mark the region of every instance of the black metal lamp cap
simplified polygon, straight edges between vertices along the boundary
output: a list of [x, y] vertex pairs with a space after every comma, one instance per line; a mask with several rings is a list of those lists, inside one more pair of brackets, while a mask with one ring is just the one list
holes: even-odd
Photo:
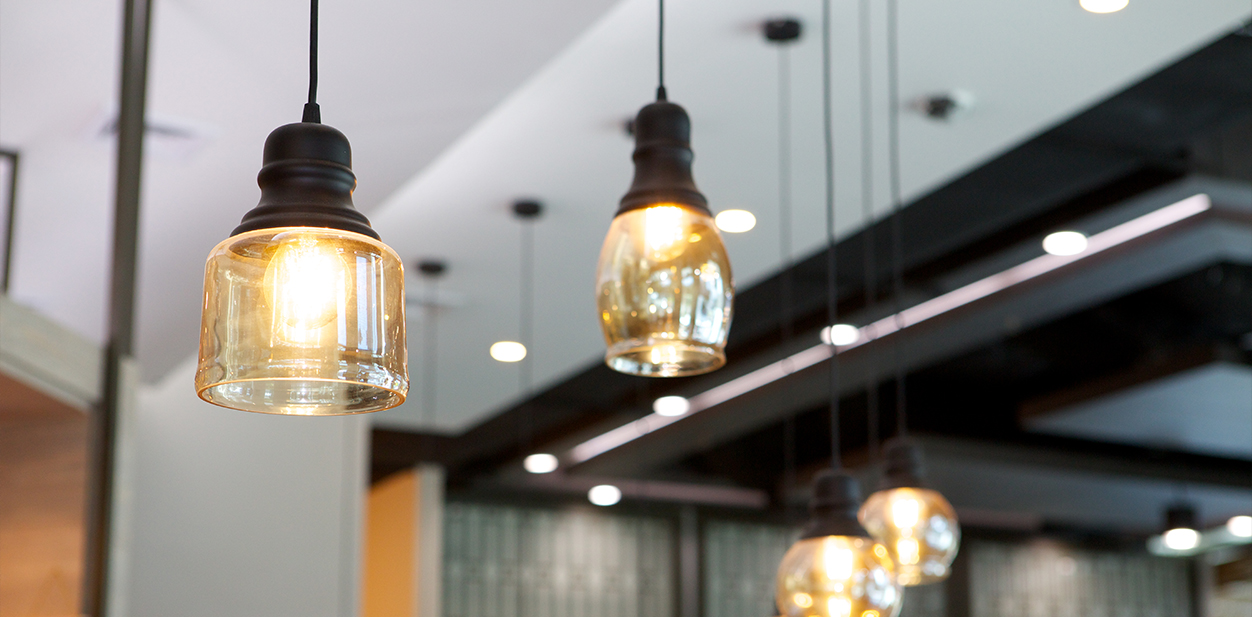
[[763, 28], [766, 39], [775, 43], [786, 43], [798, 40], [802, 32], [802, 27], [801, 22], [794, 18], [779, 18], [766, 21]]
[[669, 203], [687, 207], [711, 216], [705, 197], [698, 191], [692, 176], [691, 166], [694, 155], [690, 145], [690, 119], [682, 106], [666, 101], [658, 101], [642, 107], [633, 124], [636, 145], [632, 158], [635, 165], [635, 174], [630, 188], [620, 203], [618, 214], [662, 203]]
[[861, 504], [859, 484], [852, 476], [843, 471], [825, 470], [817, 475], [814, 481], [813, 495], [810, 505], [810, 518], [803, 529], [801, 539], [806, 539], [829, 536], [870, 537], [856, 517]]
[[921, 449], [917, 444], [905, 438], [896, 438], [885, 442], [883, 454], [884, 466], [884, 474], [877, 490], [888, 490], [898, 488], [926, 488], [923, 480], [924, 472], [924, 461]]
[[272, 131], [265, 142], [263, 164], [257, 180], [262, 192], [259, 204], [245, 215], [233, 235], [255, 230], [285, 227], [312, 227], [336, 229], [357, 233], [379, 239], [366, 217], [355, 209], [351, 198], [357, 181], [351, 169], [351, 152], [348, 140], [340, 131], [320, 123], [302, 122], [282, 126]]
[[1197, 529], [1197, 522], [1198, 518], [1195, 508], [1186, 503], [1178, 503], [1169, 507], [1166, 512], [1166, 531], [1182, 528], [1187, 529]]

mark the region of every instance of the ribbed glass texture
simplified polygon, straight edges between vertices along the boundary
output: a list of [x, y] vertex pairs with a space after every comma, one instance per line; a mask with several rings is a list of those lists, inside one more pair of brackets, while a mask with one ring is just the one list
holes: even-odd
[[612, 223], [600, 256], [597, 281], [597, 298], [601, 326], [607, 343], [606, 364], [618, 372], [644, 376], [671, 377], [693, 375], [715, 370], [725, 363], [724, 349], [732, 316], [733, 282], [726, 250], [710, 215], [675, 204], [660, 204], [619, 214]]
[[959, 549], [960, 529], [954, 509], [942, 495], [934, 490], [915, 488], [896, 488], [875, 492], [863, 505], [858, 516], [861, 523], [872, 536], [887, 549], [896, 566], [898, 581], [905, 586], [923, 585], [940, 581], [948, 577], [951, 564]]
[[892, 563], [885, 548], [868, 538], [843, 536], [826, 536], [801, 540], [791, 547], [782, 560], [777, 576], [776, 601], [779, 612], [784, 617], [896, 617], [902, 605], [902, 589], [895, 581]]
[[300, 415], [341, 415], [377, 411], [397, 406], [405, 400], [408, 387], [402, 264], [395, 252], [381, 242], [360, 234], [330, 229], [291, 227], [252, 231], [230, 237], [213, 249], [207, 261], [196, 391], [202, 399], [216, 405], [251, 412]]

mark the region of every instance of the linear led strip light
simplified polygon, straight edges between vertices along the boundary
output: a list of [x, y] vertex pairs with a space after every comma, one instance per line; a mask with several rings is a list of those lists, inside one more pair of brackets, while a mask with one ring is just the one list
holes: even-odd
[[[1043, 255], [969, 284], [859, 328], [857, 341], [835, 348], [841, 353], [916, 325], [935, 317], [1009, 289], [1063, 267], [1190, 218], [1211, 209], [1211, 201], [1206, 194], [1198, 194], [1090, 236], [1086, 251], [1072, 256]], [[664, 416], [653, 413], [588, 440], [574, 447], [569, 454], [570, 463], [579, 464], [692, 415], [730, 400], [826, 360], [832, 356], [831, 346], [823, 343], [804, 350], [722, 384], [690, 398], [688, 412], [678, 416]]]

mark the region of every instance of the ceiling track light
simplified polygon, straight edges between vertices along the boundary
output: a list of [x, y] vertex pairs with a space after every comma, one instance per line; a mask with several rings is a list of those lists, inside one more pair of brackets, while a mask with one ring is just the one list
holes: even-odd
[[1165, 547], [1171, 550], [1183, 553], [1194, 550], [1200, 545], [1201, 537], [1198, 529], [1196, 510], [1188, 503], [1177, 503], [1167, 509], [1165, 515], [1165, 529], [1161, 538]]
[[705, 197], [698, 191], [691, 173], [690, 119], [682, 107], [668, 101], [664, 83], [664, 0], [659, 0], [657, 101], [642, 108], [633, 122], [635, 175], [631, 187], [621, 201], [604, 243], [597, 268], [596, 294], [600, 324], [606, 341], [606, 364], [615, 371], [638, 376], [673, 377], [696, 375], [720, 368], [726, 360], [724, 351], [732, 314], [733, 283], [728, 256]]
[[[894, 617], [899, 613], [903, 599], [902, 590], [895, 578], [895, 567], [886, 548], [875, 541], [857, 519], [861, 496], [857, 481], [842, 468], [838, 387], [838, 357], [830, 354], [830, 410], [832, 466], [815, 477], [809, 519], [798, 542], [792, 545], [783, 558], [776, 576], [776, 606], [783, 617], [841, 617], [862, 616]], [[826, 222], [828, 271], [828, 323], [836, 323], [837, 311], [835, 212], [834, 195], [830, 38], [830, 0], [822, 0], [822, 19], [823, 123], [826, 160]]]
[[262, 192], [258, 206], [246, 214], [231, 236], [212, 250], [207, 262], [196, 388], [201, 399], [216, 405], [251, 412], [298, 415], [341, 415], [378, 411], [402, 404], [409, 389], [405, 332], [404, 272], [399, 256], [379, 239], [366, 217], [354, 208], [351, 195], [356, 185], [349, 142], [341, 132], [320, 123], [320, 111], [316, 101], [317, 76], [318, 2], [312, 0], [310, 27], [310, 88], [302, 122], [278, 127], [267, 138], [258, 182]]

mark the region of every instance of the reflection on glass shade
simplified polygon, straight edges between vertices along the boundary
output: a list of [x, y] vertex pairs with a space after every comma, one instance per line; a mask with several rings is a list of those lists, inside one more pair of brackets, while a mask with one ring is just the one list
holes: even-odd
[[893, 565], [885, 548], [868, 538], [841, 536], [826, 536], [801, 540], [792, 546], [782, 560], [777, 577], [776, 602], [781, 615], [785, 617], [896, 617], [902, 604], [902, 590], [894, 580]]
[[613, 221], [601, 253], [597, 281], [597, 297], [600, 321], [607, 343], [606, 363], [616, 371], [635, 375], [669, 377], [702, 374], [725, 364], [724, 346], [730, 326], [733, 289], [731, 273], [724, 245], [711, 217], [699, 211], [671, 204], [663, 204], [621, 213]]
[[396, 254], [383, 243], [363, 235], [334, 229], [291, 227], [252, 231], [232, 236], [212, 250], [206, 266], [205, 292], [196, 387], [199, 397], [213, 404], [245, 411], [301, 415], [337, 415], [369, 412], [395, 407], [404, 401], [408, 388], [402, 264]]
[[940, 493], [929, 489], [909, 488], [896, 488], [876, 492], [865, 502], [859, 513], [859, 519], [867, 531], [886, 548], [896, 567], [898, 581], [904, 586], [922, 585], [940, 581], [948, 577], [950, 566], [959, 548], [960, 530], [954, 509]]

